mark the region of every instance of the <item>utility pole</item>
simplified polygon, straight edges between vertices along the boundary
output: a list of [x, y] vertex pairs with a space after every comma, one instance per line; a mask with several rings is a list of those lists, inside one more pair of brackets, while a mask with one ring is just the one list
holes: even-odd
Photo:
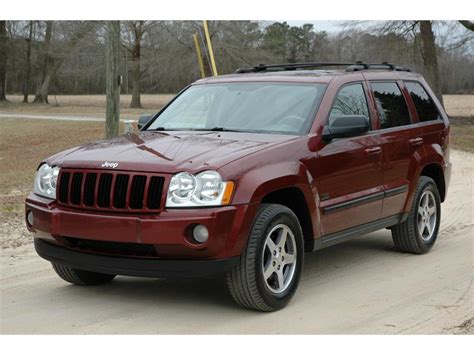
[[199, 67], [201, 78], [205, 78], [204, 63], [203, 65], [202, 55], [198, 40], [197, 36], [198, 36], [197, 34], [193, 34], [193, 38], [196, 50], [196, 53]]
[[107, 24], [106, 49], [106, 138], [110, 138], [118, 136], [119, 132], [119, 124], [120, 110], [119, 106], [120, 98], [120, 89], [121, 79], [119, 75], [119, 63], [120, 59], [119, 55], [120, 47], [120, 21], [108, 21]]
[[208, 48], [211, 64], [212, 72], [213, 76], [217, 76], [218, 75], [215, 62], [213, 49], [212, 44], [210, 37], [207, 21], [205, 20], [204, 19], [203, 24], [205, 36], [207, 42]]

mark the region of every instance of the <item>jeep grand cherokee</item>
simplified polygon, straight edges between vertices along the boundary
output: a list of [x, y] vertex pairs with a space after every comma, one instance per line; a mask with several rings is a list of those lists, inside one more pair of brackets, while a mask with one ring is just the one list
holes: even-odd
[[285, 306], [296, 291], [302, 271], [304, 252], [315, 251], [382, 228], [390, 228], [396, 249], [417, 255], [428, 252], [437, 239], [441, 215], [440, 203], [444, 201], [450, 177], [448, 117], [422, 76], [391, 64], [358, 64], [314, 63], [268, 65], [239, 69], [234, 74], [203, 79], [191, 84], [154, 116], [142, 119], [140, 132], [72, 148], [44, 160], [37, 170], [33, 191], [26, 200], [26, 224], [35, 235], [35, 247], [40, 256], [50, 261], [60, 278], [77, 285], [99, 285], [110, 281], [117, 275], [163, 277], [225, 275], [232, 296], [240, 306], [263, 311], [274, 311]]

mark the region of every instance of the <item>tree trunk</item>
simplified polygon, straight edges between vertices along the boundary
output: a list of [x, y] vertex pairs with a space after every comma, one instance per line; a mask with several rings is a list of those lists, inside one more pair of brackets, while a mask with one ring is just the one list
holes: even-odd
[[27, 41], [26, 64], [26, 71], [23, 88], [23, 103], [28, 103], [29, 86], [31, 70], [31, 50], [33, 31], [33, 27], [34, 21], [29, 21], [29, 38], [25, 41]]
[[6, 27], [6, 21], [0, 21], [0, 101], [6, 101], [6, 69], [8, 54], [8, 41]]
[[135, 31], [134, 46], [132, 52], [132, 100], [129, 108], [142, 108], [141, 101], [141, 67], [140, 63], [141, 51], [141, 42], [142, 36], [141, 29], [135, 27]]
[[436, 51], [436, 47], [434, 34], [432, 29], [432, 25], [431, 21], [420, 21], [420, 30], [422, 46], [422, 56], [424, 65], [425, 73], [425, 77], [428, 82], [441, 103], [443, 104], [442, 90]]
[[118, 136], [119, 130], [119, 119], [120, 111], [119, 106], [120, 94], [119, 71], [119, 62], [120, 58], [119, 54], [120, 42], [120, 21], [108, 21], [107, 24], [106, 49], [106, 138], [110, 138]]
[[49, 50], [52, 35], [53, 23], [52, 21], [47, 21], [46, 27], [44, 44], [43, 49], [43, 61], [41, 73], [41, 80], [38, 87], [34, 100], [35, 103], [48, 103], [48, 99], [49, 85], [51, 76], [48, 72], [48, 68], [50, 65], [51, 60]]

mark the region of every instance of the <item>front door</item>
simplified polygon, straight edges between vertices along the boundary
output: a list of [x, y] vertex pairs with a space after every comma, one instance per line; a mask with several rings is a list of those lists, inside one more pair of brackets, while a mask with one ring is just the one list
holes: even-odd
[[[340, 139], [334, 139], [323, 147], [319, 152], [315, 168], [318, 178], [317, 186], [320, 200], [321, 235], [327, 235], [376, 220], [380, 218], [384, 193], [382, 183], [382, 152], [379, 133], [371, 131], [360, 136]], [[362, 82], [347, 84], [339, 90], [329, 115], [328, 121], [340, 115], [364, 115], [370, 119], [366, 94]]]

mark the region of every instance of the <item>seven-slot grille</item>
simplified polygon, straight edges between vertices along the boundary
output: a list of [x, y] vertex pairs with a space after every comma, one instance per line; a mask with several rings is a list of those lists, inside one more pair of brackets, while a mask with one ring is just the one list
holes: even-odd
[[130, 173], [119, 171], [84, 170], [72, 169], [61, 169], [59, 176], [57, 190], [57, 198], [60, 204], [75, 207], [105, 210], [114, 210], [151, 212], [160, 210], [164, 183], [164, 177], [146, 173]]

